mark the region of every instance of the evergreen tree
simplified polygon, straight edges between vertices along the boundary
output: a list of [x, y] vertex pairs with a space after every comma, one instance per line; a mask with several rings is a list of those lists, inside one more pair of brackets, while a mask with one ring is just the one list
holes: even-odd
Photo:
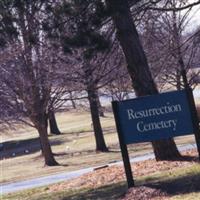
[[105, 142], [99, 116], [100, 115], [98, 93], [98, 82], [96, 77], [98, 72], [93, 62], [98, 53], [104, 52], [109, 46], [109, 42], [108, 41], [103, 34], [103, 30], [101, 30], [101, 16], [105, 15], [105, 7], [101, 1], [94, 0], [90, 1], [86, 0], [77, 0], [73, 1], [64, 1], [61, 3], [48, 5], [50, 6], [46, 8], [52, 13], [52, 18], [48, 18], [44, 26], [49, 35], [49, 37], [57, 43], [61, 44], [65, 53], [70, 54], [75, 57], [80, 61], [74, 70], [74, 74], [79, 74], [75, 79], [79, 79], [79, 81], [82, 85], [84, 90], [86, 90], [90, 107], [93, 128], [94, 130], [96, 145], [96, 151], [108, 151]]

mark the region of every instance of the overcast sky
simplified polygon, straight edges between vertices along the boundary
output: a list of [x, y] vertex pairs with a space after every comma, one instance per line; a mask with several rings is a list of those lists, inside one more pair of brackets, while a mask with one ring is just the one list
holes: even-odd
[[[191, 31], [191, 29], [197, 29], [195, 28], [200, 27], [200, 5], [196, 6], [195, 5], [192, 9], [192, 11], [190, 15], [190, 20], [189, 24], [188, 31]], [[194, 3], [192, 2], [197, 2], [197, 0], [189, 0], [189, 2]]]

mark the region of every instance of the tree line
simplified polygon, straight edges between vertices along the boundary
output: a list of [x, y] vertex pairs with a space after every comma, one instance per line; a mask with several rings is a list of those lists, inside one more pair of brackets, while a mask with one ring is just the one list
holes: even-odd
[[[75, 100], [88, 99], [96, 146], [96, 150], [104, 152], [110, 151], [105, 142], [99, 116], [103, 114], [99, 98], [101, 92], [111, 95], [113, 99], [121, 100], [127, 97], [130, 91], [134, 90], [136, 96], [141, 96], [155, 94], [171, 85], [179, 91], [182, 87], [181, 69], [186, 69], [191, 84], [195, 87], [198, 83], [198, 73], [191, 73], [189, 69], [193, 67], [198, 67], [199, 44], [200, 40], [199, 27], [195, 26], [192, 31], [184, 31], [188, 26], [188, 21], [193, 7], [200, 5], [199, 1], [191, 3], [189, 1], [169, 0], [146, 1], [140, 0], [61, 0], [57, 1], [47, 0], [1, 0], [0, 5], [0, 104], [0, 121], [1, 125], [23, 122], [37, 129], [40, 139], [42, 152], [46, 165], [51, 166], [58, 164], [54, 158], [48, 138], [47, 128], [49, 123], [52, 133], [61, 134], [56, 124], [55, 113], [62, 107], [66, 107], [66, 101], [71, 101], [74, 108], [76, 108]], [[181, 156], [173, 139], [152, 142], [153, 149], [157, 160], [174, 159]]]

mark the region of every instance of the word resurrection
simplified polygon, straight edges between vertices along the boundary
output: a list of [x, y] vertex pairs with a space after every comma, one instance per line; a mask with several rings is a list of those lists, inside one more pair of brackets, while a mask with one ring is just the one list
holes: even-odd
[[147, 96], [134, 99], [126, 100], [112, 103], [115, 104], [114, 109], [116, 122], [120, 129], [120, 135], [121, 133], [125, 144], [150, 141], [169, 138], [178, 136], [182, 135], [193, 134], [194, 132], [193, 127], [193, 123], [190, 109], [190, 105], [188, 101], [187, 94], [185, 90], [176, 91], [164, 93], [156, 95]]
[[[128, 118], [129, 120], [142, 118], [147, 118], [161, 115], [165, 115], [170, 113], [181, 112], [182, 110], [182, 108], [180, 104], [174, 105], [170, 105], [168, 101], [167, 105], [163, 106], [159, 108], [154, 108], [136, 112], [135, 113], [133, 109], [127, 109]], [[147, 132], [152, 130], [167, 129], [171, 129], [174, 131], [176, 130], [177, 120], [175, 119], [171, 119], [173, 120], [168, 120], [164, 121], [154, 122], [146, 124], [145, 125], [144, 121], [139, 121], [137, 124], [137, 130], [140, 132]]]

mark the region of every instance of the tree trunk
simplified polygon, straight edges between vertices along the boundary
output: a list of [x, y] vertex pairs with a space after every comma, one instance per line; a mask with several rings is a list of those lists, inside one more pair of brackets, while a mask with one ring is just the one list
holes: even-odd
[[74, 109], [76, 109], [76, 106], [75, 101], [74, 101], [72, 92], [70, 91], [69, 93], [71, 102]]
[[89, 86], [91, 87], [87, 89], [88, 94], [88, 98], [91, 112], [92, 123], [94, 131], [96, 144], [96, 151], [106, 152], [108, 151], [108, 147], [107, 149], [105, 142], [101, 125], [99, 115], [98, 105], [97, 101], [97, 97], [95, 89], [92, 85]]
[[97, 98], [96, 99], [98, 107], [99, 113], [100, 118], [101, 117], [105, 117], [103, 107], [102, 107], [98, 93], [98, 90], [96, 94]]
[[46, 122], [47, 121], [46, 117], [41, 117], [37, 124], [37, 128], [40, 138], [41, 147], [42, 151], [42, 155], [44, 156], [45, 161], [45, 165], [50, 166], [54, 166], [58, 165], [58, 164], [54, 158], [49, 141], [48, 136]]
[[[107, 5], [110, 12], [117, 31], [117, 36], [123, 50], [128, 66], [127, 66], [129, 74], [131, 78], [133, 87], [137, 96], [150, 95], [159, 93], [158, 91], [152, 77], [143, 48], [139, 39], [138, 33], [132, 19], [129, 6], [127, 0], [106, 0]], [[152, 142], [153, 149], [155, 154], [156, 160], [165, 160], [174, 159], [180, 157], [180, 155], [174, 142], [173, 139], [169, 139], [165, 140], [161, 140]]]
[[176, 88], [178, 91], [181, 90], [181, 73], [179, 69], [176, 69]]
[[97, 93], [96, 84], [93, 75], [93, 71], [92, 67], [88, 61], [87, 60], [83, 66], [83, 68], [85, 76], [84, 78], [85, 82], [86, 90], [88, 94], [88, 99], [90, 107], [92, 122], [93, 127], [95, 136], [96, 146], [96, 151], [107, 152], [108, 150], [108, 149], [105, 142], [101, 125], [100, 121], [98, 104], [97, 100], [98, 96]]
[[61, 133], [59, 129], [58, 130], [57, 122], [55, 116], [55, 114], [53, 110], [50, 110], [48, 114], [49, 122], [50, 129], [50, 133], [51, 133], [55, 135], [60, 135]]

